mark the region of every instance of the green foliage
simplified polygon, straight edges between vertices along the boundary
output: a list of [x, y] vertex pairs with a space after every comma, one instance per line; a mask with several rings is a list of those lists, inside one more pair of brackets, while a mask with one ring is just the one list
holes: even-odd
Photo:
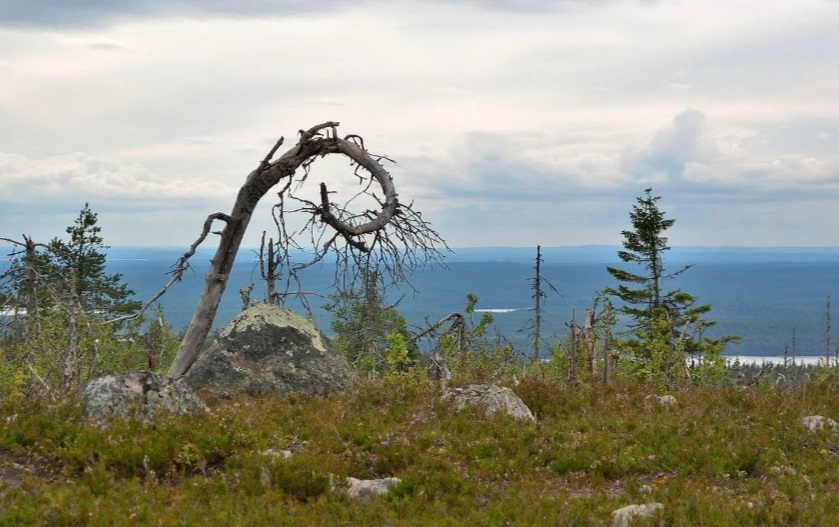
[[[805, 415], [835, 416], [835, 388], [814, 384], [782, 390], [689, 387], [677, 393], [676, 407], [662, 407], [653, 396], [662, 393], [650, 385], [617, 381], [612, 387], [583, 385], [572, 389], [539, 372], [523, 376], [515, 391], [536, 414], [538, 423], [519, 422], [501, 413], [488, 417], [478, 407], [455, 411], [450, 400], [437, 398], [434, 384], [399, 376], [361, 382], [342, 395], [244, 398], [211, 402], [212, 412], [177, 418], [160, 415], [152, 426], [136, 420], [112, 421], [102, 428], [85, 424], [77, 398], [57, 404], [28, 400], [0, 400], [0, 474], [10, 458], [27, 465], [28, 476], [13, 484], [0, 482], [0, 525], [384, 525], [609, 525], [611, 511], [630, 503], [663, 502], [664, 524], [722, 526], [781, 525], [835, 525], [839, 519], [836, 483], [837, 431], [808, 432], [799, 421]], [[361, 502], [345, 497], [346, 477], [373, 478], [394, 476], [403, 481], [386, 495]], [[274, 455], [287, 448], [291, 456]]]
[[699, 380], [717, 379], [718, 375], [710, 372], [718, 372], [723, 343], [737, 337], [716, 340], [705, 337], [703, 333], [714, 324], [703, 317], [710, 312], [710, 305], [696, 305], [696, 298], [681, 290], [665, 291], [664, 282], [688, 270], [690, 265], [671, 273], [666, 270], [663, 257], [670, 248], [664, 232], [675, 224], [675, 219], [667, 219], [658, 206], [659, 196], [652, 196], [652, 188], [647, 188], [643, 197], [637, 198], [630, 217], [633, 230], [622, 231], [624, 250], [618, 251], [619, 260], [641, 268], [640, 272], [614, 267], [607, 267], [607, 271], [621, 283], [615, 288], [607, 288], [605, 292], [620, 301], [619, 311], [630, 318], [631, 336], [623, 340], [619, 346], [631, 353], [630, 362], [624, 361], [622, 370], [641, 380], [678, 385], [687, 379], [684, 362], [688, 356], [701, 356], [708, 352], [709, 360]]
[[[89, 316], [106, 317], [134, 312], [141, 307], [142, 303], [131, 299], [135, 292], [122, 283], [122, 275], [106, 273], [106, 251], [109, 247], [103, 243], [97, 216], [87, 202], [72, 225], [66, 228], [69, 242], [56, 237], [50, 241], [46, 250], [36, 251], [33, 264], [37, 275], [36, 285], [39, 308], [43, 310], [71, 300], [77, 303]], [[11, 285], [15, 296], [23, 301], [27, 287], [24, 269], [27, 263], [25, 254], [12, 260], [9, 275], [13, 278]]]
[[0, 336], [0, 394], [40, 394], [55, 398], [76, 390], [91, 377], [141, 369], [163, 369], [168, 365], [177, 348], [177, 340], [159, 308], [155, 320], [144, 333], [144, 320], [138, 319], [122, 324], [104, 324], [103, 319], [135, 311], [141, 307], [141, 303], [130, 298], [133, 293], [123, 282], [120, 274], [107, 274], [105, 249], [97, 216], [86, 203], [74, 224], [66, 229], [70, 241], [54, 238], [43, 251], [33, 244], [13, 261], [8, 274], [6, 297], [15, 307], [29, 311], [25, 316], [13, 321]]
[[507, 378], [521, 369], [520, 354], [509, 342], [500, 335], [491, 333], [495, 317], [489, 312], [483, 312], [476, 318], [479, 297], [469, 292], [463, 311], [464, 315], [455, 319], [455, 324], [441, 335], [436, 344], [437, 350], [447, 361], [453, 379], [473, 382], [497, 380]]
[[[664, 232], [675, 224], [675, 219], [665, 219], [665, 213], [659, 209], [657, 203], [662, 198], [651, 195], [652, 189], [648, 187], [645, 191], [645, 196], [636, 199], [637, 203], [630, 214], [633, 230], [622, 231], [624, 249], [617, 252], [620, 261], [641, 267], [642, 275], [629, 270], [615, 267], [607, 267], [607, 271], [621, 283], [617, 288], [607, 288], [607, 293], [619, 299], [622, 303], [620, 310], [631, 318], [633, 328], [651, 329], [657, 316], [656, 311], [663, 309], [669, 316], [674, 330], [684, 322], [697, 320], [711, 309], [709, 305], [695, 306], [695, 297], [680, 290], [664, 291], [664, 282], [688, 270], [690, 265], [672, 273], [668, 273], [663, 262], [663, 255], [670, 250], [667, 237], [663, 236]], [[635, 288], [623, 284], [635, 284]]]
[[338, 292], [331, 297], [332, 302], [323, 307], [334, 316], [330, 327], [335, 335], [333, 343], [337, 350], [344, 355], [357, 371], [364, 373], [386, 373], [405, 372], [416, 363], [419, 357], [419, 352], [410, 338], [405, 320], [395, 307], [386, 305], [373, 278], [369, 278], [364, 291], [354, 289]]

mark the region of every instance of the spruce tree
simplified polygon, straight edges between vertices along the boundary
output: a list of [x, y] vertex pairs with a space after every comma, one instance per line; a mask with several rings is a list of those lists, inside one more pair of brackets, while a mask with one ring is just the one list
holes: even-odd
[[607, 267], [608, 273], [621, 283], [616, 287], [607, 288], [605, 292], [617, 299], [618, 310], [627, 317], [632, 336], [624, 341], [624, 346], [649, 367], [660, 374], [664, 369], [667, 377], [682, 369], [685, 354], [721, 353], [721, 342], [704, 337], [703, 332], [715, 323], [703, 319], [711, 309], [710, 305], [697, 305], [694, 296], [679, 289], [666, 291], [665, 282], [690, 269], [690, 264], [670, 273], [664, 265], [664, 256], [670, 249], [665, 233], [676, 221], [667, 217], [657, 205], [661, 197], [652, 195], [652, 188], [646, 188], [642, 197], [638, 197], [630, 215], [632, 230], [622, 231], [623, 247], [617, 254], [621, 261], [632, 266], [631, 268]]
[[636, 285], [633, 287], [621, 284], [616, 288], [608, 288], [607, 293], [618, 298], [622, 303], [621, 311], [631, 317], [633, 328], [651, 329], [656, 310], [663, 309], [675, 321], [687, 317], [697, 317], [709, 311], [711, 306], [695, 306], [695, 297], [680, 290], [664, 291], [664, 282], [688, 270], [691, 266], [686, 266], [675, 272], [669, 274], [664, 266], [663, 255], [670, 250], [667, 237], [663, 236], [664, 232], [674, 225], [675, 220], [665, 218], [665, 213], [659, 209], [657, 203], [662, 197], [652, 195], [652, 188], [646, 188], [644, 197], [638, 197], [630, 215], [633, 230], [622, 231], [624, 250], [618, 250], [618, 257], [623, 262], [640, 266], [640, 272], [614, 267], [607, 267], [607, 271], [620, 282]]

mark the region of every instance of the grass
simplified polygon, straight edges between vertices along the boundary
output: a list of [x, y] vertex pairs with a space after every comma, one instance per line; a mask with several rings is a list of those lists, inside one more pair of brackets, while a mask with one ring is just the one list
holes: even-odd
[[[647, 386], [634, 384], [568, 386], [539, 373], [525, 376], [514, 389], [538, 417], [535, 424], [496, 414], [487, 418], [478, 408], [455, 412], [450, 401], [438, 399], [434, 384], [406, 378], [362, 382], [344, 394], [328, 397], [298, 395], [209, 401], [211, 413], [181, 418], [160, 417], [155, 424], [114, 421], [101, 428], [84, 423], [77, 399], [56, 405], [19, 399], [0, 401], [0, 457], [26, 466], [25, 475], [12, 484], [0, 482], [0, 526], [45, 525], [392, 525], [608, 525], [613, 510], [631, 503], [663, 502], [664, 516], [638, 525], [710, 526], [767, 525], [839, 525], [839, 434], [829, 431], [812, 433], [803, 428], [799, 418], [816, 413], [839, 419], [839, 394], [831, 388], [809, 384], [787, 389], [692, 389], [676, 392], [677, 404], [669, 409], [646, 396], [662, 394]], [[396, 476], [403, 481], [387, 495], [364, 502], [351, 500], [339, 490], [347, 476], [366, 478]], [[263, 452], [293, 449], [291, 457], [279, 458]]]

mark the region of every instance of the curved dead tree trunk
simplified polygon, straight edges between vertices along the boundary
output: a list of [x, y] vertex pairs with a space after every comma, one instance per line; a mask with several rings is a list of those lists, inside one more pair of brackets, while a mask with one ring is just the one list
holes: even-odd
[[383, 193], [380, 210], [366, 216], [367, 221], [357, 224], [344, 221], [330, 210], [327, 187], [321, 183], [321, 204], [313, 204], [312, 211], [322, 222], [330, 226], [353, 248], [365, 252], [369, 250], [361, 236], [383, 229], [399, 212], [400, 206], [391, 176], [374, 157], [368, 153], [357, 136], [336, 137], [337, 122], [327, 122], [302, 132], [298, 143], [274, 162], [270, 160], [282, 143], [281, 138], [255, 171], [251, 173], [240, 190], [230, 214], [214, 213], [205, 222], [202, 234], [193, 246], [192, 252], [208, 235], [213, 221], [218, 220], [225, 222], [218, 248], [212, 261], [198, 306], [168, 374], [173, 379], [183, 375], [197, 359], [199, 348], [206, 338], [211, 328], [237, 254], [254, 210], [261, 198], [283, 179], [291, 179], [299, 167], [307, 168], [314, 159], [330, 154], [344, 154], [367, 171]]

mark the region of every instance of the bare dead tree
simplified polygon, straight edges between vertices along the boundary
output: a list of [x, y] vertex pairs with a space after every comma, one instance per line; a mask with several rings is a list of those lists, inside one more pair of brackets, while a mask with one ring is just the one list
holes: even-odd
[[[62, 391], [65, 393], [69, 392], [73, 382], [77, 376], [78, 360], [80, 351], [79, 347], [80, 335], [78, 324], [77, 315], [80, 311], [78, 297], [74, 288], [71, 288], [70, 298], [67, 303], [68, 336], [67, 343], [67, 347], [64, 354], [64, 364], [62, 384]], [[75, 283], [75, 277], [71, 277], [70, 283]], [[71, 275], [75, 270], [71, 269]]]
[[261, 241], [259, 255], [260, 272], [263, 280], [266, 282], [266, 302], [273, 305], [278, 299], [276, 293], [276, 283], [279, 276], [279, 269], [281, 262], [278, 256], [278, 251], [274, 244], [274, 239], [269, 237], [267, 247], [265, 240], [267, 232], [263, 231]]
[[[456, 346], [461, 359], [467, 348], [466, 335], [466, 320], [462, 313], [456, 312], [450, 314], [431, 324], [424, 330], [412, 337], [412, 343], [416, 344], [420, 340], [430, 335], [443, 336], [456, 334]], [[448, 385], [452, 375], [448, 363], [439, 346], [429, 355], [429, 363], [428, 372], [431, 379], [440, 381], [441, 391], [445, 393], [448, 389]], [[448, 328], [443, 328], [448, 322]]]
[[541, 245], [537, 245], [537, 253], [535, 265], [535, 276], [533, 280], [533, 285], [534, 293], [533, 297], [535, 302], [534, 313], [534, 347], [533, 362], [537, 362], [541, 352], [541, 318], [542, 316], [541, 301], [545, 294], [542, 289], [541, 270], [542, 257], [541, 256]]
[[246, 310], [250, 306], [251, 300], [250, 296], [255, 286], [252, 282], [249, 286], [239, 289], [240, 298], [242, 303], [242, 311]]
[[529, 326], [526, 327], [533, 330], [533, 352], [532, 361], [537, 363], [541, 356], [542, 340], [541, 327], [542, 329], [542, 319], [545, 312], [542, 302], [547, 296], [544, 286], [546, 285], [557, 294], [559, 293], [555, 286], [548, 280], [544, 278], [541, 271], [543, 260], [541, 252], [541, 245], [537, 245], [537, 251], [534, 268], [535, 272], [534, 277], [527, 279], [532, 283], [533, 297], [535, 304], [533, 309], [534, 317]]
[[577, 384], [577, 353], [579, 330], [576, 321], [576, 315], [575, 311], [572, 311], [572, 318], [568, 326], [570, 328], [569, 361], [568, 382], [572, 384]]
[[826, 323], [825, 334], [825, 365], [829, 367], [831, 360], [831, 299], [830, 294], [826, 294], [826, 304], [825, 319]]
[[594, 331], [595, 316], [594, 309], [589, 308], [585, 311], [583, 330], [583, 336], [587, 353], [587, 362], [589, 370], [589, 375], [593, 383], [595, 377], [596, 353], [596, 343]]
[[615, 358], [615, 352], [611, 348], [611, 321], [613, 320], [612, 307], [612, 303], [607, 301], [606, 305], [601, 315], [601, 319], [603, 322], [603, 353], [604, 357], [603, 370], [603, 384], [610, 384], [610, 376], [613, 362]]
[[[283, 142], [281, 138], [246, 180], [239, 192], [230, 214], [216, 213], [208, 216], [201, 234], [193, 245], [192, 252], [208, 235], [214, 220], [223, 222], [219, 245], [207, 274], [201, 298], [168, 374], [173, 379], [182, 376], [197, 359], [199, 348], [209, 333], [234, 262], [255, 208], [265, 194], [283, 180], [284, 185], [279, 194], [280, 204], [278, 225], [285, 226], [286, 201], [293, 200], [301, 204], [299, 210], [310, 214], [305, 228], [310, 234], [314, 256], [307, 262], [289, 267], [289, 276], [317, 262], [331, 252], [337, 255], [338, 268], [345, 270], [344, 277], [352, 276], [356, 268], [385, 269], [393, 281], [404, 279], [406, 271], [430, 260], [439, 261], [437, 247], [446, 245], [441, 238], [411, 205], [400, 202], [391, 176], [381, 163], [385, 157], [370, 154], [359, 136], [349, 135], [341, 139], [337, 135], [338, 122], [326, 122], [301, 132], [297, 144], [273, 162], [272, 158]], [[320, 200], [316, 202], [295, 197], [294, 190], [305, 182], [315, 161], [329, 154], [342, 154], [351, 160], [362, 189], [358, 194], [374, 198], [380, 206], [379, 210], [349, 211], [349, 207], [333, 204], [326, 183], [320, 183]], [[298, 245], [294, 237], [283, 227], [278, 246], [286, 254]], [[302, 176], [294, 181], [297, 170], [302, 169]], [[380, 196], [375, 193], [374, 188], [381, 192]], [[352, 204], [352, 197], [345, 205]]]
[[[36, 265], [37, 248], [51, 249], [50, 245], [34, 242], [31, 237], [22, 234], [23, 242], [7, 238], [0, 239], [22, 249], [9, 255], [13, 257], [21, 254], [23, 259], [22, 287], [23, 305], [26, 312], [25, 341], [29, 342], [39, 319], [37, 316], [38, 306], [37, 288], [38, 272]], [[0, 280], [19, 280], [20, 276], [12, 276], [18, 270], [11, 268], [0, 276]]]

